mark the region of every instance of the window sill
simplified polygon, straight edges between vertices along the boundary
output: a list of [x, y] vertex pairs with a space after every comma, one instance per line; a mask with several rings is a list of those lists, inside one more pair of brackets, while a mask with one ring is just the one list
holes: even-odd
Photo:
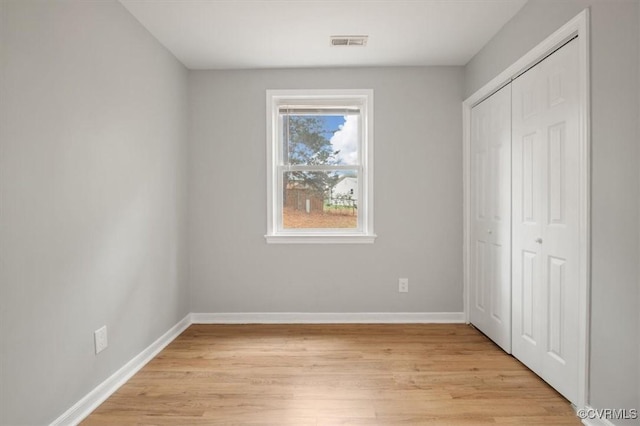
[[357, 234], [335, 234], [331, 235], [327, 234], [322, 234], [310, 235], [312, 234], [286, 235], [280, 234], [278, 235], [265, 235], [266, 242], [269, 244], [373, 244], [377, 236], [378, 235], [372, 234], [367, 235]]

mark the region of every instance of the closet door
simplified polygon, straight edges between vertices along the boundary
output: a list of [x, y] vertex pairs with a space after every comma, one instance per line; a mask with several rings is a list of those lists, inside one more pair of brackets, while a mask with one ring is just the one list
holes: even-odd
[[578, 355], [579, 315], [578, 311], [579, 247], [579, 104], [578, 43], [575, 39], [513, 81], [513, 128], [512, 145], [513, 153], [512, 210], [513, 324], [512, 347], [514, 355], [572, 402], [576, 403], [578, 392]]
[[469, 321], [507, 352], [511, 352], [511, 307], [510, 260], [511, 176], [511, 89], [508, 85], [471, 109], [471, 154], [470, 159], [471, 175], [471, 213], [472, 223], [470, 229], [471, 236], [470, 257], [471, 270], [469, 292]]

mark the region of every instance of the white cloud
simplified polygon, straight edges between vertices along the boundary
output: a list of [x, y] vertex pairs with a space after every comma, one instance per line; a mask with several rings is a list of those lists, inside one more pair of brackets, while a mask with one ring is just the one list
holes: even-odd
[[339, 130], [334, 133], [330, 140], [334, 151], [340, 151], [336, 157], [343, 164], [355, 164], [359, 161], [357, 157], [358, 141], [359, 121], [357, 115], [349, 115], [345, 117], [345, 123], [340, 126]]

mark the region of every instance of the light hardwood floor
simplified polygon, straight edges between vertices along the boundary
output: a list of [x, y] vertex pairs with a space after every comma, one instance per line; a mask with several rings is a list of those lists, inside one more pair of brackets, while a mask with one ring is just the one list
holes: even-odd
[[497, 424], [540, 425], [581, 425], [567, 401], [515, 359], [502, 351], [483, 335], [470, 326], [459, 324], [400, 325], [192, 325], [82, 423], [86, 426], [139, 424], [168, 425], [391, 425], [493, 425]]

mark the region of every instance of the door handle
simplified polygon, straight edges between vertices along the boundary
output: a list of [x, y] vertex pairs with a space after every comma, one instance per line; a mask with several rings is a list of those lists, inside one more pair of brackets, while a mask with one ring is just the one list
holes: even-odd
[[490, 234], [492, 234], [492, 230], [491, 229], [487, 229], [487, 233]]
[[539, 237], [535, 239], [535, 242], [539, 244], [542, 244], [543, 240], [541, 237]]

